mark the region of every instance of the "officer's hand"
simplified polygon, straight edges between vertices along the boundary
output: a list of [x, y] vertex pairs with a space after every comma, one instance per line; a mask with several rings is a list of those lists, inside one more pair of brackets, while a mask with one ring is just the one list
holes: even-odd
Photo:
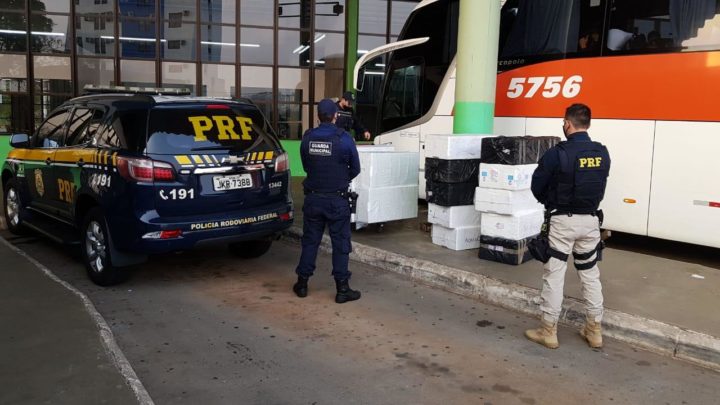
[[363, 135], [365, 140], [370, 140], [371, 136], [371, 135], [369, 131], [365, 131]]

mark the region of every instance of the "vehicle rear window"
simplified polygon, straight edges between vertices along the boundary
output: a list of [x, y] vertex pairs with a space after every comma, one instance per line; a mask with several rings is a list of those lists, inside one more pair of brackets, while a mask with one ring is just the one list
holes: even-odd
[[147, 153], [164, 154], [181, 154], [190, 152], [215, 150], [222, 151], [242, 152], [256, 150], [279, 149], [279, 144], [259, 110], [252, 106], [220, 104], [222, 105], [180, 106], [163, 106], [154, 108], [150, 114], [147, 148]]

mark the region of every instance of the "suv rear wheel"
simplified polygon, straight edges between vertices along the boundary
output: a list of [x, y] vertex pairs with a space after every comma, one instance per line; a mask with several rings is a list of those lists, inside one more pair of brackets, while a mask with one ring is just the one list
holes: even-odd
[[4, 214], [8, 229], [12, 233], [18, 235], [23, 234], [23, 224], [20, 213], [22, 205], [18, 188], [17, 183], [14, 179], [10, 179], [6, 184], [4, 188]]
[[235, 255], [241, 258], [248, 259], [260, 257], [266, 253], [270, 248], [272, 244], [273, 240], [255, 240], [251, 241], [237, 242], [229, 244], [229, 250]]
[[103, 212], [98, 206], [90, 210], [85, 216], [81, 230], [81, 244], [83, 260], [86, 267], [89, 278], [96, 284], [102, 286], [111, 286], [125, 281], [129, 277], [129, 272], [125, 269], [116, 267], [112, 265], [111, 251], [109, 243], [109, 234]]

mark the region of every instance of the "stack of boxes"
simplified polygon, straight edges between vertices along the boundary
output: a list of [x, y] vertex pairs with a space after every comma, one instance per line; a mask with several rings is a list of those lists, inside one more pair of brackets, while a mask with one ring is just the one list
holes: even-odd
[[478, 186], [475, 191], [474, 208], [482, 213], [479, 258], [517, 265], [532, 259], [527, 247], [528, 242], [538, 234], [544, 219], [543, 206], [537, 202], [530, 190], [532, 175], [541, 156], [560, 140], [555, 137], [488, 137], [482, 141]]
[[482, 141], [485, 136], [469, 136], [431, 135], [426, 138], [425, 147], [426, 158], [425, 163], [426, 197], [428, 204], [428, 222], [432, 223], [432, 243], [456, 250], [476, 249], [480, 246], [481, 216], [473, 207], [473, 196], [478, 183], [478, 172], [480, 161]]
[[361, 167], [361, 173], [351, 182], [351, 189], [358, 194], [355, 219], [356, 228], [361, 228], [369, 224], [380, 223], [417, 217], [418, 175], [419, 154], [415, 152], [395, 152], [393, 146], [357, 146]]

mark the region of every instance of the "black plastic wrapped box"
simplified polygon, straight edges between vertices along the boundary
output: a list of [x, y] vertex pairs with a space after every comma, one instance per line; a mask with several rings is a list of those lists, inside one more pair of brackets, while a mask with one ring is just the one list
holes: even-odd
[[481, 157], [481, 163], [512, 165], [536, 164], [545, 152], [555, 145], [560, 142], [560, 138], [547, 136], [539, 137], [528, 136], [518, 137], [510, 137], [501, 136], [497, 137], [487, 137], [482, 140]]
[[427, 202], [447, 207], [468, 205], [472, 205], [474, 201], [474, 194], [477, 183], [477, 177], [472, 180], [464, 183], [444, 183], [427, 180], [426, 185], [426, 198]]
[[480, 239], [479, 258], [481, 259], [513, 265], [519, 265], [533, 259], [532, 255], [528, 249], [528, 243], [537, 237], [535, 236], [524, 239], [518, 241], [492, 237], [482, 235]]
[[448, 183], [465, 183], [478, 178], [480, 159], [464, 160], [449, 160], [434, 158], [426, 158], [425, 171], [425, 178], [430, 181]]

